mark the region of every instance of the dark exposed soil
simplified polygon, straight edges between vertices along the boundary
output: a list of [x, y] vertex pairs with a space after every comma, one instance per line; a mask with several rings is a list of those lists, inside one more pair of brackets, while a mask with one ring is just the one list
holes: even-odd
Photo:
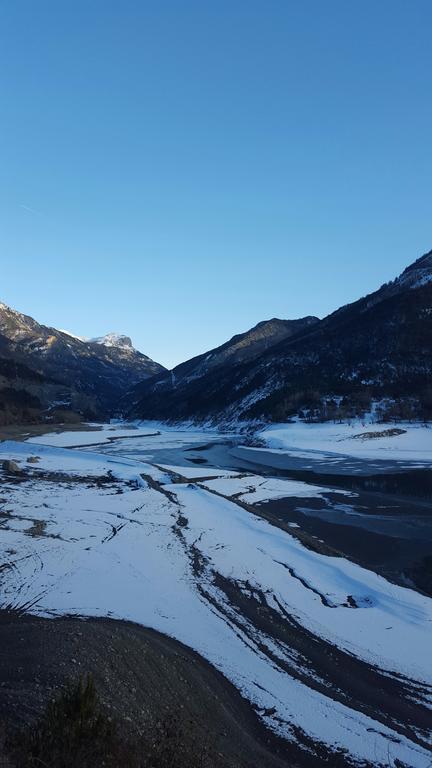
[[16, 424], [1, 426], [0, 431], [0, 440], [11, 440], [20, 441], [25, 440], [31, 437], [39, 436], [52, 433], [71, 432], [93, 431], [97, 432], [101, 430], [101, 427], [93, 424], [91, 425], [84, 422], [73, 424], [60, 423]]
[[178, 711], [197, 722], [215, 743], [216, 765], [243, 768], [279, 768], [290, 766], [312, 766], [318, 764], [269, 732], [260, 722], [253, 709], [227, 680], [196, 653], [178, 642], [154, 631], [131, 623], [109, 619], [88, 619], [70, 618], [47, 619], [31, 616], [17, 616], [12, 613], [0, 612], [0, 721], [9, 730], [34, 721], [65, 682], [92, 671], [103, 706], [120, 722], [126, 735], [136, 736], [155, 720], [164, 718]]

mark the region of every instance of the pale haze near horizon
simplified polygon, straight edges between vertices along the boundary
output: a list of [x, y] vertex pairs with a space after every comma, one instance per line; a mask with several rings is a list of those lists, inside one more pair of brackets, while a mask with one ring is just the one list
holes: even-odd
[[432, 5], [427, 1], [301, 2], [173, 2], [66, 2], [0, 2], [0, 92], [2, 108], [0, 200], [1, 300], [44, 323], [88, 338], [115, 331], [131, 336], [136, 347], [168, 367], [211, 348], [267, 318], [324, 315], [378, 287], [432, 247], [431, 212], [432, 58], [430, 48]]

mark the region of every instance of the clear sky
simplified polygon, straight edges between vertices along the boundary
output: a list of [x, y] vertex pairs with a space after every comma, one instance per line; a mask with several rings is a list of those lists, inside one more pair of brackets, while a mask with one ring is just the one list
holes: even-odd
[[261, 320], [275, 316], [289, 318], [313, 314], [321, 316], [390, 280], [432, 245], [432, 1], [424, 0], [43, 0], [0, 0], [0, 299], [45, 323], [91, 337], [112, 330], [130, 334], [136, 346], [168, 367], [212, 347]]

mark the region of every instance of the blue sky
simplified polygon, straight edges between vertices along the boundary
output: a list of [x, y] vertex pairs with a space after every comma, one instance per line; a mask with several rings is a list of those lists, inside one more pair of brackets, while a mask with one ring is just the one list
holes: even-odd
[[0, 209], [1, 299], [43, 322], [90, 337], [113, 329], [131, 335], [137, 347], [169, 367], [214, 346], [266, 318], [323, 315], [379, 286], [432, 246], [432, 55], [431, 51], [432, 3], [428, 0], [326, 0], [151, 0], [37, 0], [0, 0]]

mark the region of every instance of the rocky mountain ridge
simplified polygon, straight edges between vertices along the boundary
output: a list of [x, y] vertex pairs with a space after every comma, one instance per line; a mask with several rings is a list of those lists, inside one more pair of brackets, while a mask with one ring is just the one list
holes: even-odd
[[88, 340], [91, 343], [95, 343], [100, 344], [107, 347], [111, 347], [129, 350], [133, 352], [138, 352], [133, 346], [132, 341], [130, 337], [116, 332], [110, 332], [101, 337], [95, 337]]

